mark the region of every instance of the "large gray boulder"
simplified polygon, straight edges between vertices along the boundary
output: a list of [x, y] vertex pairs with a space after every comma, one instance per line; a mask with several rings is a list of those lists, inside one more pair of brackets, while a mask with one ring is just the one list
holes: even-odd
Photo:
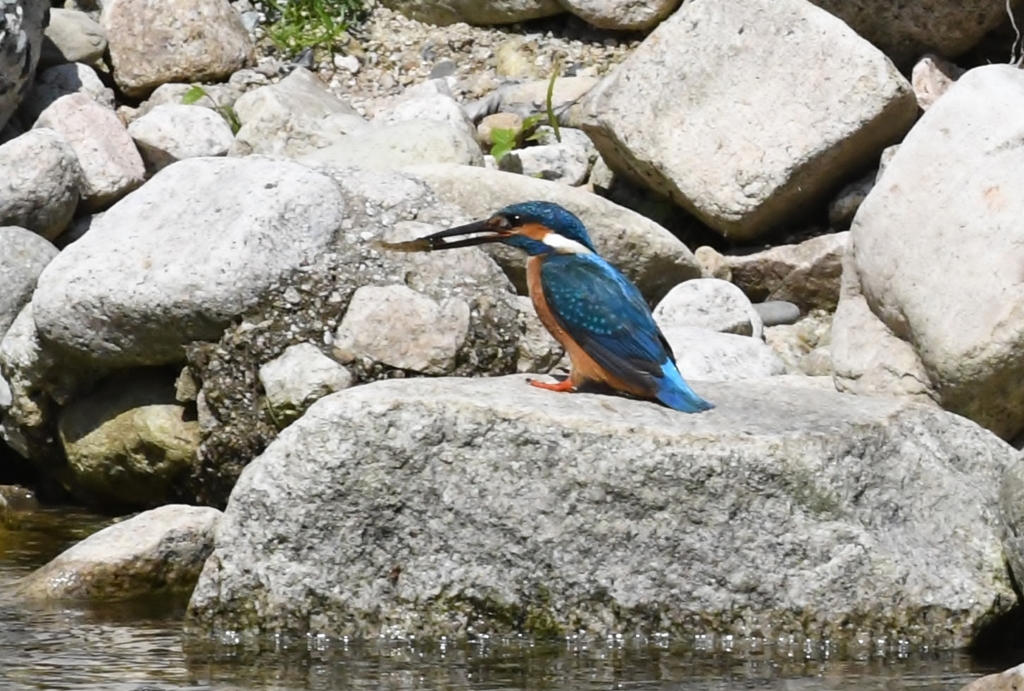
[[4, 127], [31, 86], [41, 51], [45, 26], [48, 20], [49, 3], [36, 0], [0, 0], [0, 131]]
[[912, 88], [883, 54], [856, 34], [839, 19], [803, 0], [692, 0], [660, 25], [629, 58], [583, 99], [583, 124], [608, 165], [675, 201], [729, 239], [748, 241], [769, 231], [832, 191], [842, 180], [877, 159], [884, 147], [898, 141], [913, 123], [918, 111]]
[[189, 608], [192, 625], [246, 633], [285, 631], [333, 635], [450, 635], [520, 631], [533, 634], [645, 632], [744, 634], [770, 621], [773, 634], [848, 640], [861, 631], [881, 631], [911, 638], [923, 635], [940, 647], [963, 645], [984, 617], [1007, 610], [1016, 600], [1005, 568], [996, 523], [996, 499], [1001, 472], [1018, 460], [1014, 449], [964, 418], [894, 399], [846, 396], [806, 386], [753, 381], [694, 386], [718, 406], [706, 414], [686, 415], [649, 403], [611, 396], [555, 393], [531, 388], [521, 375], [494, 379], [424, 379], [383, 382], [350, 389], [319, 400], [246, 470], [235, 488]]
[[50, 345], [108, 367], [162, 364], [184, 360], [183, 346], [194, 340], [216, 340], [230, 321], [254, 305], [266, 288], [329, 245], [344, 218], [345, 204], [337, 185], [329, 178], [292, 162], [251, 159], [195, 158], [168, 166], [137, 192], [117, 204], [93, 224], [89, 232], [59, 255], [51, 271], [42, 273], [33, 301], [36, 325]]
[[[848, 267], [844, 268], [844, 291], [833, 329], [837, 343], [856, 341], [869, 329], [887, 331], [896, 340], [887, 352], [912, 350], [924, 373], [923, 383], [943, 407], [973, 420], [1008, 439], [1024, 431], [1024, 362], [1019, 355], [1024, 345], [1024, 258], [1021, 253], [1024, 231], [1019, 221], [1024, 212], [1024, 150], [1015, 144], [1024, 136], [1024, 125], [1015, 114], [1024, 109], [1024, 72], [1007, 65], [970, 70], [929, 110], [910, 133], [860, 209], [851, 230]], [[859, 391], [858, 381], [876, 379], [872, 373], [894, 361], [886, 354], [867, 362], [857, 348], [834, 350], [839, 384]], [[915, 363], [907, 361], [904, 368], [913, 371]], [[897, 385], [906, 378], [900, 375], [891, 383]]]

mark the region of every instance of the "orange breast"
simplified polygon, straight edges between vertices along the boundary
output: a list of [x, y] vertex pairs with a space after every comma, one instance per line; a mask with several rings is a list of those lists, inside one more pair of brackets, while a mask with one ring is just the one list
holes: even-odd
[[527, 261], [527, 285], [530, 296], [538, 316], [545, 327], [567, 352], [571, 361], [570, 380], [577, 387], [588, 381], [604, 384], [614, 389], [627, 392], [642, 397], [651, 397], [651, 392], [643, 388], [628, 384], [605, 370], [560, 326], [554, 317], [545, 297], [542, 287], [540, 270], [543, 257], [533, 256]]

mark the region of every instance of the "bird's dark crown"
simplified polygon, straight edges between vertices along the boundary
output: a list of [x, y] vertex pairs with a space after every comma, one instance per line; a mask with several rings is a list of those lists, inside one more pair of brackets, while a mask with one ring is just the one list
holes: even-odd
[[494, 216], [506, 219], [513, 228], [533, 224], [543, 226], [552, 232], [565, 238], [581, 244], [593, 253], [597, 252], [583, 223], [576, 215], [559, 205], [551, 202], [541, 201], [529, 201], [510, 205], [497, 212]]

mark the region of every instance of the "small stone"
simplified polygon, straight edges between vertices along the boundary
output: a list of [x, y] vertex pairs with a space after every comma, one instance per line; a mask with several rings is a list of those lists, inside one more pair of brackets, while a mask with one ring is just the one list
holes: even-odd
[[358, 73], [361, 67], [361, 63], [357, 57], [353, 55], [335, 55], [333, 58], [333, 63], [336, 68], [352, 74]]
[[830, 204], [828, 209], [830, 226], [834, 230], [840, 231], [847, 230], [861, 204], [874, 186], [877, 175], [877, 170], [872, 172], [844, 186]]
[[933, 105], [952, 85], [960, 76], [964, 74], [965, 70], [946, 60], [934, 55], [925, 55], [913, 66], [911, 81], [919, 107], [925, 111]]
[[800, 319], [801, 314], [800, 309], [797, 305], [784, 301], [768, 301], [752, 305], [756, 311], [761, 317], [765, 327], [789, 324], [793, 324]]
[[326, 395], [349, 387], [352, 383], [352, 376], [346, 368], [327, 356], [315, 344], [303, 343], [288, 347], [279, 357], [261, 366], [258, 375], [274, 418], [279, 425], [287, 424], [297, 419], [312, 403]]
[[20, 226], [36, 232], [48, 240], [57, 238], [70, 223], [78, 203], [82, 184], [82, 173], [75, 151], [59, 133], [49, 129], [40, 128], [25, 133], [0, 146], [0, 170], [5, 171], [0, 187], [0, 226]]

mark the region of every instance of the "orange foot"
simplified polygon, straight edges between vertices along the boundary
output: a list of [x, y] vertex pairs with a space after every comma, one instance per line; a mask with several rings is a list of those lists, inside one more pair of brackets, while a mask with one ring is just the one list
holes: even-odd
[[567, 378], [562, 381], [554, 384], [531, 379], [528, 380], [530, 385], [539, 388], [552, 391], [561, 392], [566, 392], [574, 390], [574, 386], [569, 378]]

